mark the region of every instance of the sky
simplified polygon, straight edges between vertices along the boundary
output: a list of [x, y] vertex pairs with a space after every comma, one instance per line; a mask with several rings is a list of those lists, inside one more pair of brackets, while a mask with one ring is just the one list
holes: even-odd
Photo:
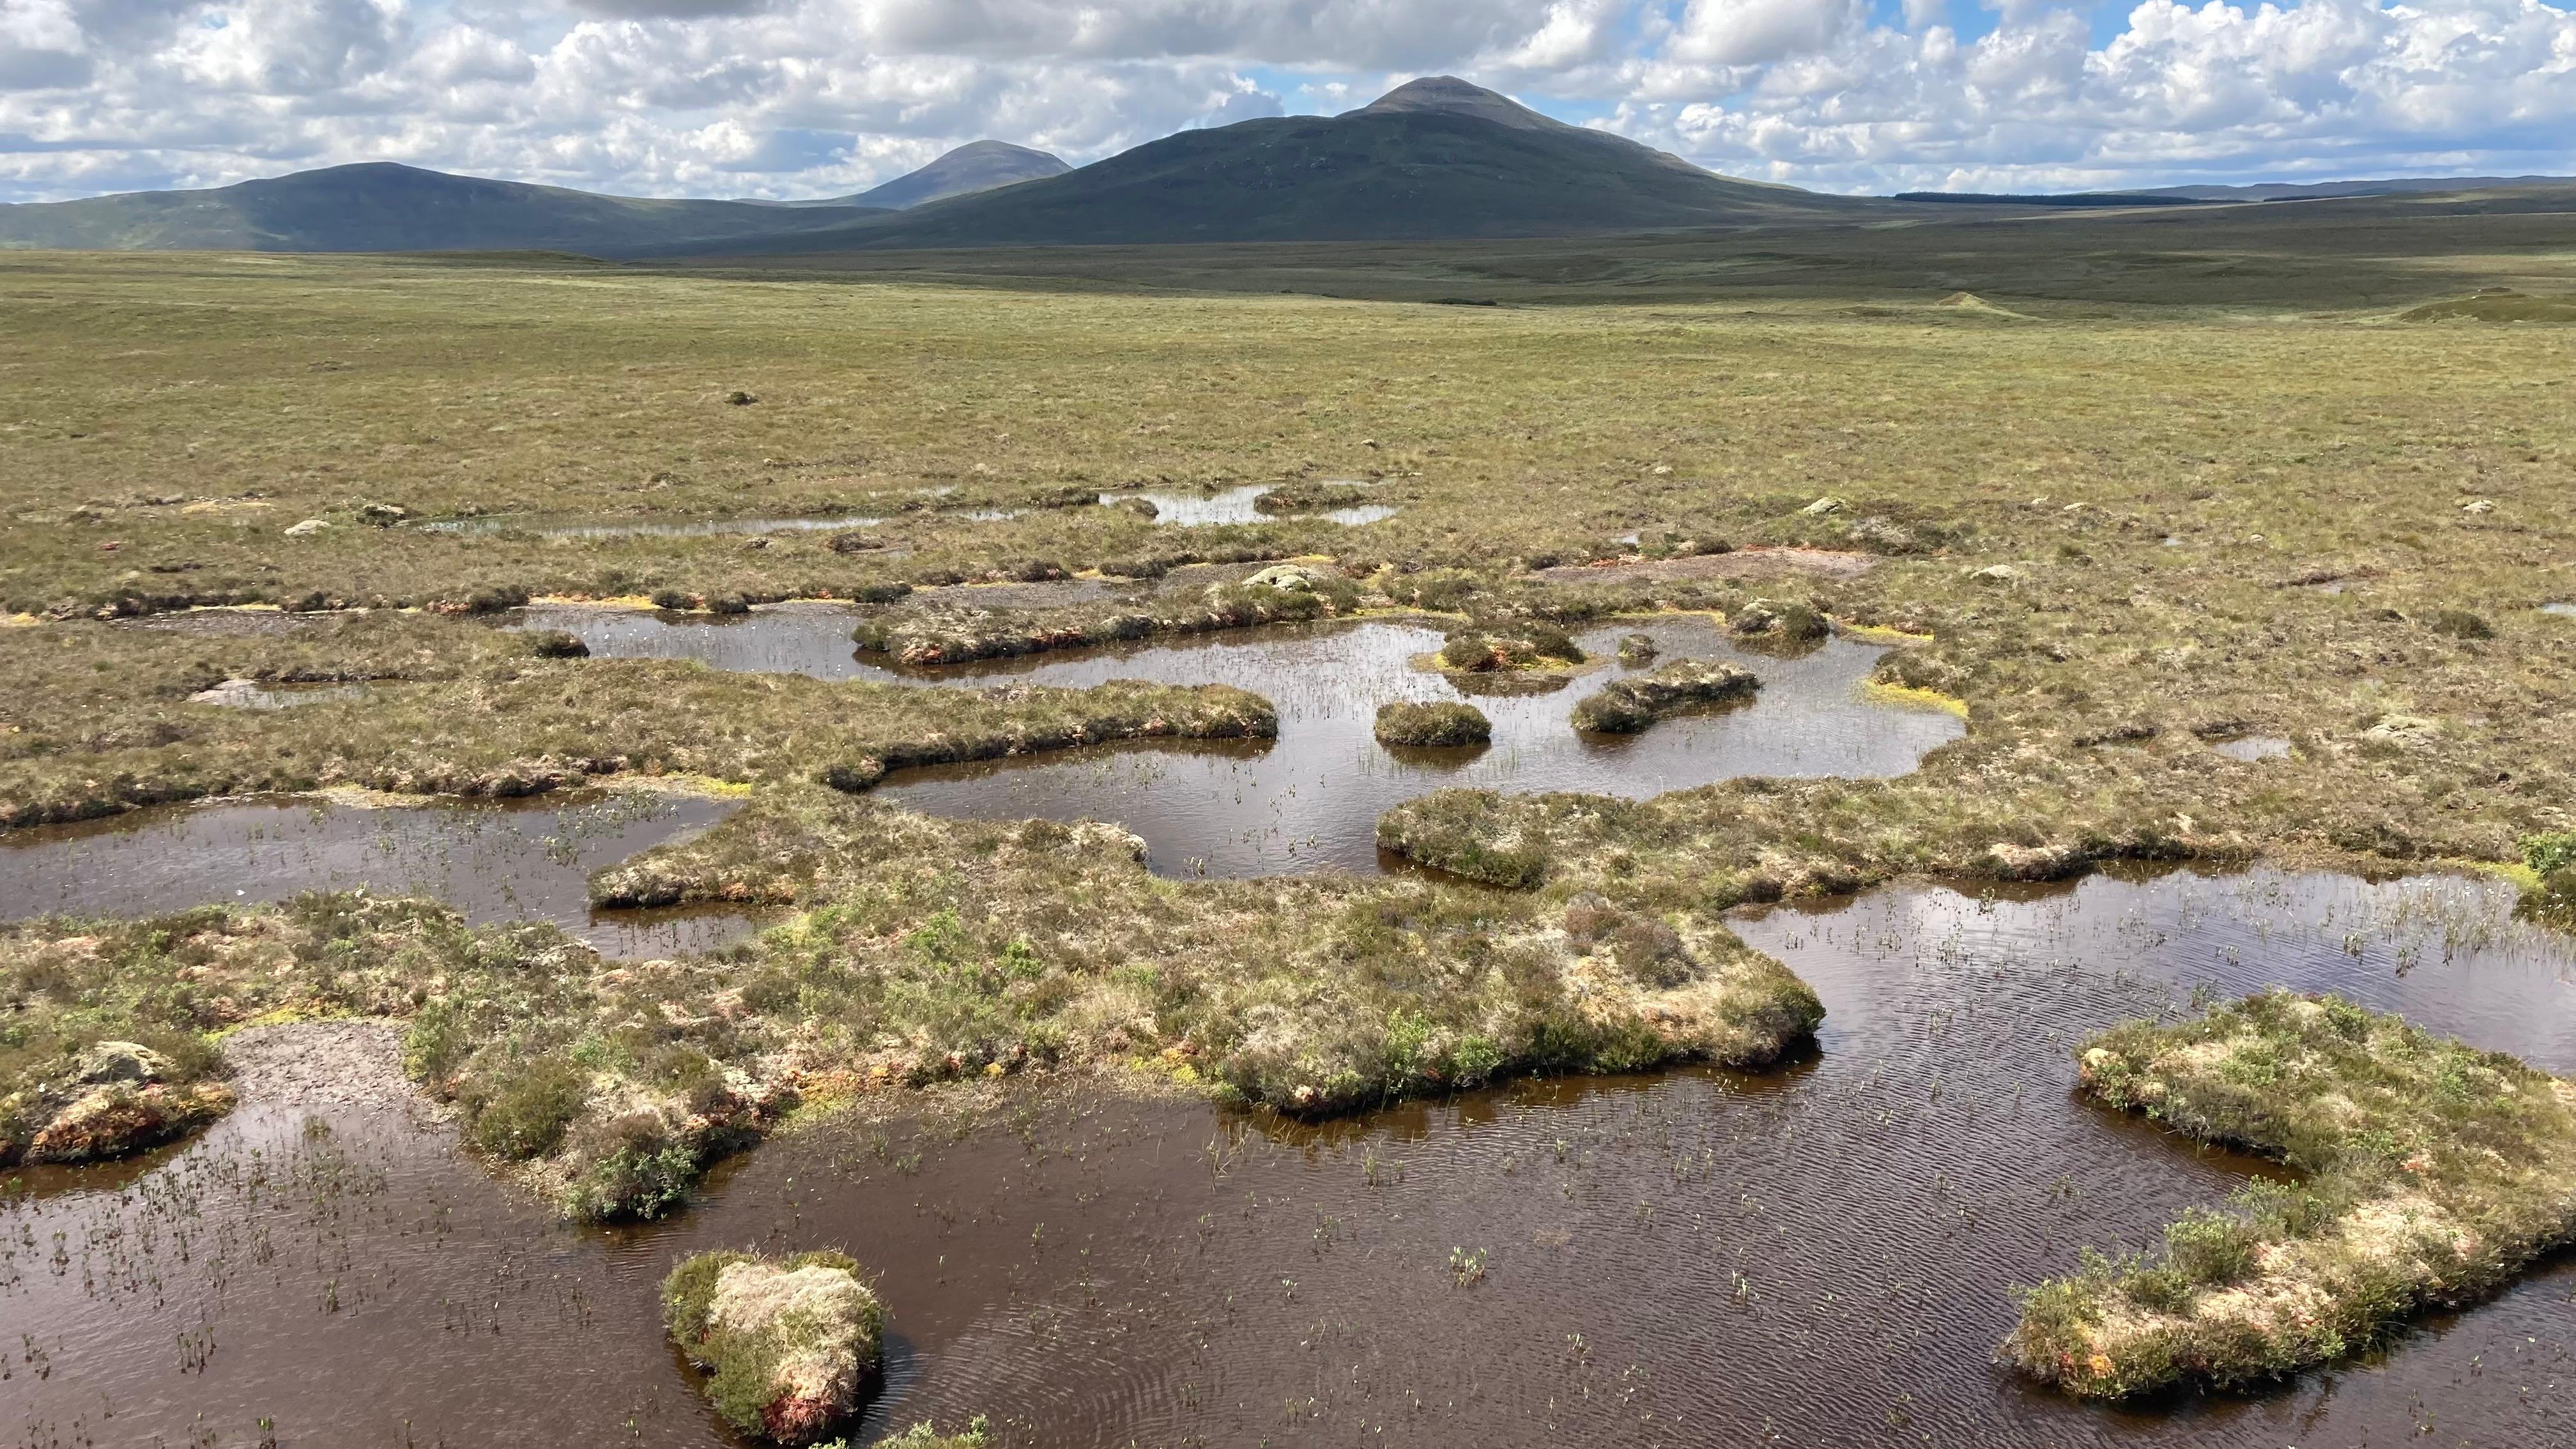
[[380, 160], [626, 194], [801, 198], [859, 191], [983, 136], [1040, 147], [1081, 165], [1184, 127], [1352, 108], [1414, 75], [1458, 74], [1567, 121], [1610, 129], [1725, 173], [1831, 191], [2103, 189], [2194, 182], [2576, 172], [2576, 0], [2300, 0], [2293, 4], [2069, 3], [2028, 0], [502, 0], [0, 0], [0, 201], [52, 200], [131, 189], [208, 186], [342, 162]]

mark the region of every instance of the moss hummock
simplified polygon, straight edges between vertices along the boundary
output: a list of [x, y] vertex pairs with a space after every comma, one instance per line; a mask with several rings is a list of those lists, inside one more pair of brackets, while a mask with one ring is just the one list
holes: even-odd
[[230, 1088], [137, 1043], [102, 1041], [50, 1080], [27, 1080], [0, 1101], [0, 1168], [21, 1163], [74, 1165], [123, 1158], [184, 1136], [228, 1112], [236, 1099]]
[[1381, 705], [1376, 714], [1373, 737], [1382, 745], [1405, 747], [1447, 747], [1483, 745], [1491, 741], [1492, 728], [1489, 718], [1473, 705], [1450, 702], [1427, 703], [1400, 701]]
[[23, 926], [0, 929], [0, 1009], [9, 1026], [0, 1036], [0, 1165], [92, 1163], [126, 1157], [184, 1136], [225, 1114], [234, 1104], [234, 1092], [218, 1079], [222, 1055], [207, 1031], [220, 1022], [192, 1009], [191, 993], [173, 988], [167, 938], [153, 932], [167, 921], [80, 931]]
[[2016, 1369], [2082, 1398], [2119, 1398], [2182, 1384], [2240, 1385], [2350, 1358], [2419, 1311], [2476, 1300], [2497, 1290], [2541, 1254], [2576, 1238], [2576, 1087], [2500, 1053], [2485, 1052], [2334, 998], [2274, 990], [2174, 1026], [2126, 1023], [2079, 1048], [2083, 1088], [2109, 1105], [2148, 1114], [2191, 1138], [2264, 1152], [2308, 1174], [2300, 1186], [2258, 1184], [2239, 1196], [2233, 1212], [2196, 1210], [2168, 1228], [2162, 1254], [2119, 1261], [2091, 1254], [2081, 1272], [2024, 1291], [2021, 1320], [2001, 1352]]
[[1741, 667], [1716, 661], [1683, 659], [1672, 661], [1649, 672], [1610, 683], [1577, 705], [1570, 720], [1576, 730], [1605, 733], [1637, 733], [1664, 717], [1692, 708], [1750, 698], [1760, 688], [1755, 676]]
[[780, 1445], [812, 1445], [855, 1418], [862, 1389], [880, 1365], [885, 1310], [860, 1276], [859, 1264], [844, 1254], [822, 1250], [777, 1259], [734, 1250], [695, 1254], [676, 1265], [662, 1285], [666, 1328], [685, 1356], [708, 1375], [701, 1388], [722, 1418], [744, 1434]]

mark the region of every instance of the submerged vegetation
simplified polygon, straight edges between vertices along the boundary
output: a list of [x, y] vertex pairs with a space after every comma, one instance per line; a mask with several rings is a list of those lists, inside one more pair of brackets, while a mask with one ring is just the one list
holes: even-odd
[[2196, 1211], [2169, 1227], [2161, 1255], [2121, 1260], [2092, 1256], [2081, 1273], [2028, 1289], [2004, 1357], [2024, 1372], [2084, 1397], [2119, 1398], [2189, 1382], [2239, 1386], [2355, 1355], [2425, 1308], [2468, 1303], [2495, 1291], [2539, 1255], [2576, 1239], [2576, 1085], [2342, 1000], [2272, 991], [2170, 1027], [2131, 1022], [2078, 1048], [2084, 1088], [2110, 1106], [2143, 1113], [2189, 1138], [2270, 1154], [2302, 1173], [2297, 1183], [2252, 1185], [2229, 1212]]

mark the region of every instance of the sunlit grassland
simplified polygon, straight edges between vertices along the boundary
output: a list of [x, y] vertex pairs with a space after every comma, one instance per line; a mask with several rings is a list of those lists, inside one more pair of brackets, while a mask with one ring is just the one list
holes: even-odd
[[[2396, 326], [2369, 309], [2318, 318], [2257, 309], [2132, 305], [2040, 320], [1941, 306], [1930, 291], [1866, 306], [1799, 296], [1486, 309], [1269, 296], [969, 287], [863, 277], [692, 276], [575, 263], [469, 264], [326, 257], [68, 257], [0, 257], [0, 317], [10, 336], [0, 593], [13, 608], [92, 607], [119, 597], [434, 602], [493, 585], [620, 594], [667, 586], [783, 594], [975, 560], [1044, 555], [1075, 569], [1168, 540], [1112, 509], [1054, 510], [999, 524], [924, 513], [886, 530], [918, 551], [909, 560], [853, 560], [798, 538], [747, 554], [731, 539], [546, 539], [363, 529], [350, 510], [383, 501], [427, 519], [485, 512], [579, 519], [889, 512], [944, 487], [944, 503], [1006, 505], [1062, 486], [1369, 477], [1403, 513], [1360, 531], [1313, 522], [1260, 525], [1282, 550], [1486, 562], [1601, 547], [1628, 530], [1725, 520], [1748, 535], [1778, 502], [1832, 492], [1971, 513], [1995, 556], [2033, 546], [2030, 498], [2123, 510], [2184, 548], [2136, 564], [2154, 575], [2216, 564], [2230, 572], [2336, 557], [2405, 568], [2457, 561], [2442, 530], [2467, 495], [2514, 497], [2518, 525], [2564, 526], [2568, 333], [2559, 327]], [[323, 537], [280, 542], [282, 528], [310, 516], [336, 521]]]

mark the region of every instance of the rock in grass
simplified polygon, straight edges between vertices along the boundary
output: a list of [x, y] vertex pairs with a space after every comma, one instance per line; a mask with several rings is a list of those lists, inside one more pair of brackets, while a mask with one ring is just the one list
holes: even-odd
[[707, 1374], [702, 1390], [722, 1417], [738, 1431], [772, 1444], [799, 1446], [821, 1442], [849, 1423], [858, 1412], [861, 1389], [879, 1365], [884, 1321], [883, 1306], [861, 1279], [857, 1262], [838, 1252], [811, 1252], [780, 1259], [736, 1251], [712, 1251], [684, 1259], [662, 1285], [666, 1327], [684, 1355]]
[[1748, 698], [1760, 687], [1756, 677], [1739, 666], [1716, 661], [1683, 659], [1669, 662], [1647, 673], [1612, 682], [1577, 705], [1570, 720], [1576, 730], [1605, 733], [1637, 733], [1667, 715], [1698, 706]]
[[2226, 1212], [2196, 1208], [2166, 1229], [2166, 1251], [2152, 1260], [2089, 1257], [2082, 1271], [2023, 1292], [2020, 1322], [2002, 1348], [2004, 1362], [2080, 1398], [2123, 1398], [2189, 1384], [2224, 1386], [2261, 1382], [2359, 1354], [2413, 1314], [2490, 1295], [2540, 1256], [2576, 1239], [2576, 1084], [2335, 998], [2271, 990], [2181, 1024], [2125, 1023], [2077, 1048], [2082, 1086], [2110, 1106], [2151, 1114], [2182, 1135], [2271, 1154], [2306, 1174], [2297, 1185], [2254, 1184]]
[[1424, 747], [1481, 745], [1491, 742], [1491, 722], [1481, 710], [1464, 703], [1425, 703], [1401, 701], [1382, 705], [1377, 712], [1373, 735], [1381, 745]]

